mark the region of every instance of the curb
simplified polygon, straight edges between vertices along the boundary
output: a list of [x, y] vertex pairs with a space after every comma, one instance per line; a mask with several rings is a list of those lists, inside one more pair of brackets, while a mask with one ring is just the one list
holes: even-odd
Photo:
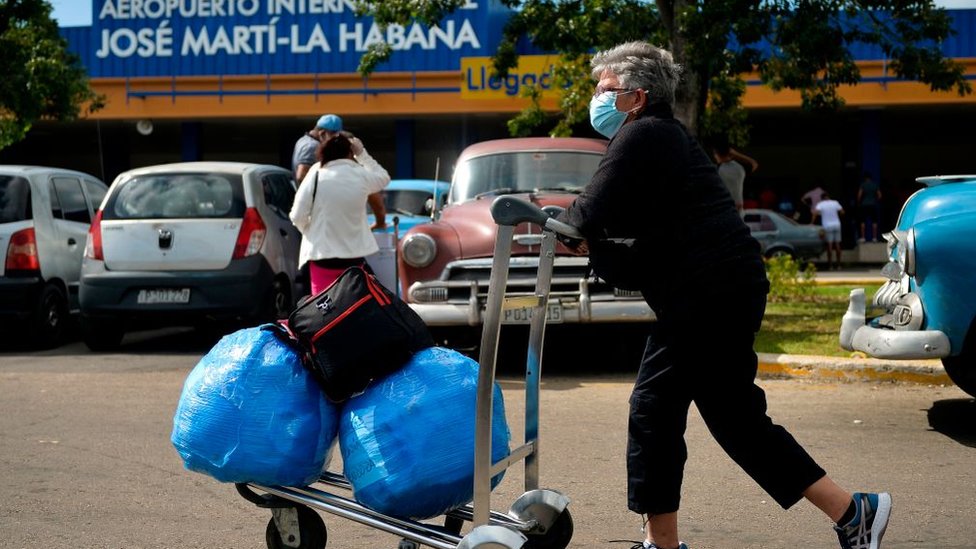
[[930, 385], [953, 385], [939, 359], [906, 361], [865, 358], [828, 357], [820, 356], [758, 353], [760, 377], [775, 378], [794, 378], [849, 382], [860, 381], [887, 382], [900, 382]]
[[863, 286], [869, 288], [876, 288], [882, 286], [887, 279], [876, 277], [854, 278], [831, 278], [823, 277], [814, 279], [814, 284], [819, 285], [844, 285]]
[[[830, 357], [824, 356], [759, 353], [759, 376], [770, 378], [791, 378], [846, 382], [898, 382], [928, 385], [953, 385], [939, 359], [922, 360], [899, 360], [879, 359], [854, 356], [848, 357]], [[884, 277], [855, 275], [851, 276], [822, 277], [814, 279], [816, 285], [843, 285], [862, 286], [868, 288], [878, 288], [885, 283]]]

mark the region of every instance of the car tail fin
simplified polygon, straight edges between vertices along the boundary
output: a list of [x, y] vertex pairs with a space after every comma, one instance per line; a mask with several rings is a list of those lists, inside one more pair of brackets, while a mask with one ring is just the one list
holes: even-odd
[[255, 208], [249, 206], [245, 213], [235, 246], [232, 259], [239, 259], [253, 255], [259, 252], [264, 241], [267, 231], [266, 226]]

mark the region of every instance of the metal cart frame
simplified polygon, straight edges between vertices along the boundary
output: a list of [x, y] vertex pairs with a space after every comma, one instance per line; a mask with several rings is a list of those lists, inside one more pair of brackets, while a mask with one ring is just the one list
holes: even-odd
[[[545, 209], [511, 196], [501, 196], [492, 203], [491, 212], [498, 227], [485, 312], [479, 360], [475, 432], [474, 495], [472, 504], [446, 514], [444, 527], [389, 516], [371, 510], [353, 500], [316, 487], [292, 487], [238, 484], [237, 489], [242, 496], [259, 506], [272, 509], [272, 517], [267, 530], [267, 543], [270, 548], [322, 549], [328, 537], [320, 516], [310, 509], [327, 512], [401, 537], [400, 549], [414, 549], [420, 545], [443, 549], [517, 549], [521, 547], [564, 549], [574, 533], [572, 519], [567, 508], [570, 499], [557, 491], [539, 488], [539, 420], [542, 353], [557, 234], [581, 239], [577, 229], [552, 218], [558, 209]], [[513, 449], [507, 457], [495, 463], [491, 463], [492, 414], [496, 364], [503, 309], [526, 308], [532, 309], [527, 347], [524, 428], [524, 444]], [[532, 296], [505, 297], [515, 227], [523, 223], [533, 223], [543, 228], [536, 288]], [[491, 511], [491, 478], [524, 460], [524, 492], [505, 513]], [[316, 484], [351, 491], [351, 485], [341, 475], [325, 472]], [[465, 521], [473, 522], [473, 528], [462, 537], [461, 530]]]

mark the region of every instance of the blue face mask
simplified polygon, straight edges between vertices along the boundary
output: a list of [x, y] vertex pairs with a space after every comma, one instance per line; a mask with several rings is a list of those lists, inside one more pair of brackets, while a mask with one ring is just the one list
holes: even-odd
[[[618, 93], [609, 91], [597, 95], [592, 98], [589, 107], [589, 111], [591, 124], [595, 130], [609, 139], [613, 137], [620, 129], [630, 113], [617, 110], [615, 105]], [[632, 93], [630, 91], [621, 93]]]

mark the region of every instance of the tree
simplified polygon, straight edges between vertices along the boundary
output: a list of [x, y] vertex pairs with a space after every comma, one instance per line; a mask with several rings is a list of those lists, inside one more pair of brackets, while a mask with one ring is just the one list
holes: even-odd
[[85, 70], [81, 67], [79, 57], [67, 51], [67, 42], [59, 35], [57, 23], [51, 17], [52, 6], [45, 0], [0, 0], [0, 73], [3, 77], [0, 81], [0, 149], [23, 139], [35, 122], [41, 119], [68, 121], [77, 119], [83, 107], [90, 112], [102, 107], [105, 99], [90, 88]]
[[[502, 76], [517, 64], [516, 45], [526, 38], [541, 49], [560, 53], [557, 83], [569, 83], [560, 100], [560, 115], [549, 132], [554, 135], [570, 135], [573, 126], [587, 119], [587, 104], [594, 85], [588, 74], [590, 53], [630, 40], [645, 40], [668, 48], [685, 69], [675, 108], [676, 116], [700, 136], [726, 135], [732, 144], [742, 145], [748, 136], [742, 100], [746, 88], [743, 75], [755, 70], [764, 84], [775, 90], [799, 90], [805, 110], [833, 110], [843, 105], [840, 86], [858, 84], [861, 75], [850, 49], [857, 44], [874, 45], [889, 62], [895, 76], [928, 84], [933, 91], [955, 91], [961, 95], [972, 93], [961, 64], [943, 56], [939, 45], [952, 33], [948, 15], [929, 0], [664, 0], [500, 0], [513, 10], [494, 58], [495, 71]], [[379, 25], [404, 24], [414, 20], [433, 25], [466, 0], [363, 0], [358, 2], [359, 14], [374, 16]], [[524, 135], [553, 121], [539, 106], [539, 90], [528, 89], [532, 104], [508, 123], [512, 135]], [[360, 69], [365, 75], [393, 53], [385, 44], [378, 44], [365, 54]]]

